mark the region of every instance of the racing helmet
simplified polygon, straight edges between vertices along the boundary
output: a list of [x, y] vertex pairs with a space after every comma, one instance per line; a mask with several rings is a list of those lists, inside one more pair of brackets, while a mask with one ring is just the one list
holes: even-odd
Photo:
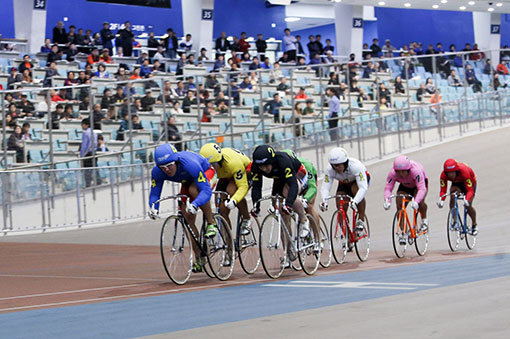
[[447, 159], [444, 164], [444, 171], [447, 172], [452, 172], [460, 170], [457, 162], [455, 159], [449, 158], [451, 159]]
[[222, 151], [220, 147], [220, 146], [215, 143], [208, 143], [204, 145], [203, 145], [199, 153], [209, 161], [209, 163], [216, 163], [222, 160], [223, 156], [222, 155]]
[[164, 144], [157, 147], [154, 153], [154, 157], [156, 165], [159, 166], [167, 164], [171, 162], [174, 162], [178, 160], [178, 152], [174, 146], [170, 144]]
[[401, 155], [403, 156], [398, 156], [394, 161], [393, 166], [394, 170], [410, 170], [411, 168], [411, 162], [407, 156]]
[[267, 145], [261, 145], [256, 147], [253, 153], [252, 158], [253, 156], [253, 160], [257, 165], [261, 165], [272, 164], [276, 160], [275, 156], [275, 152], [273, 148], [271, 146]]

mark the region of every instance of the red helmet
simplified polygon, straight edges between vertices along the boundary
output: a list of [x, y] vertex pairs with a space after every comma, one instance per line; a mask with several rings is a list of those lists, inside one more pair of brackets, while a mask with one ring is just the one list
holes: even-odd
[[457, 161], [453, 159], [447, 159], [444, 164], [444, 171], [447, 172], [451, 172], [458, 171], [459, 169], [459, 167]]

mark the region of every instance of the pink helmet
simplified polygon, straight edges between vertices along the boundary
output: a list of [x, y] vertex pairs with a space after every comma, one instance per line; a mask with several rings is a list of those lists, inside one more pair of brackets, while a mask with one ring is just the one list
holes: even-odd
[[398, 156], [394, 161], [393, 166], [394, 170], [410, 170], [411, 168], [411, 163], [408, 157], [406, 156]]

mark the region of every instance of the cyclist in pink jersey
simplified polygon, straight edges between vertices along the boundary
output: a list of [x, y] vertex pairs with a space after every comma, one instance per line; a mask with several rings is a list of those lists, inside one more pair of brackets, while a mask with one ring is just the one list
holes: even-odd
[[[384, 207], [386, 210], [390, 208], [391, 204], [390, 197], [396, 182], [400, 183], [397, 189], [397, 194], [411, 194], [415, 199], [409, 203], [412, 208], [419, 211], [422, 217], [421, 231], [428, 229], [427, 208], [425, 201], [428, 189], [428, 179], [426, 176], [423, 166], [419, 163], [411, 160], [406, 156], [399, 156], [394, 161], [393, 167], [388, 174], [384, 194]], [[401, 198], [397, 197], [397, 210], [401, 205]]]

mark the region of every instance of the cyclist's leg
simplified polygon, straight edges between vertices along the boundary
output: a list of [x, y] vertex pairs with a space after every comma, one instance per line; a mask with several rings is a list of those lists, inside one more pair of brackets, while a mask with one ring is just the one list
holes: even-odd
[[[205, 217], [208, 224], [214, 224], [214, 220], [211, 206], [210, 201], [209, 201], [199, 207], [200, 208], [204, 214]], [[198, 187], [197, 187], [196, 183], [191, 183], [188, 188], [189, 194], [192, 200], [196, 199], [199, 193]]]
[[[226, 192], [230, 195], [232, 196], [232, 189], [229, 189], [229, 188], [231, 181], [228, 179], [219, 179], [216, 188], [217, 191]], [[219, 209], [221, 215], [230, 223], [229, 215], [230, 211], [224, 204], [226, 198], [222, 195], [220, 198], [220, 202]]]
[[[195, 224], [196, 216], [196, 215], [191, 214], [186, 211], [186, 206], [184, 202], [185, 201], [179, 201], [180, 210], [186, 221], [190, 227], [197, 238], [198, 238], [200, 234], [197, 229]], [[196, 258], [200, 258], [201, 256], [200, 250], [198, 246], [195, 241], [191, 240], [192, 247]], [[191, 197], [190, 193], [189, 192], [189, 186], [187, 185], [181, 185], [181, 189], [180, 194], [183, 194], [189, 196], [187, 197]]]
[[[450, 188], [450, 194], [457, 193], [457, 194], [461, 194], [462, 192], [462, 188], [454, 184], [453, 182]], [[451, 196], [450, 199], [450, 209], [453, 209], [455, 204], [455, 200], [453, 196]]]
[[[299, 199], [299, 193], [301, 192], [302, 188], [301, 182], [298, 179], [298, 196], [295, 201], [292, 207], [298, 215], [299, 216], [299, 220], [305, 220], [306, 217], [304, 208], [301, 199]], [[282, 191], [282, 195], [286, 198], [288, 194], [288, 186], [289, 185], [285, 184]]]
[[318, 214], [314, 206], [316, 198], [316, 194], [308, 203], [308, 206], [306, 210], [305, 208], [305, 212], [311, 215], [314, 219], [316, 221], [317, 229], [314, 228], [313, 230], [315, 237], [315, 239], [319, 239], [319, 229], [321, 224], [320, 223], [320, 219]]
[[471, 206], [467, 207], [467, 212], [470, 217], [472, 221], [473, 226], [477, 226], [476, 215], [476, 211], [473, 206], [473, 201], [475, 197], [474, 195], [470, 202], [469, 200], [470, 205]]
[[[339, 182], [336, 193], [336, 195], [340, 195], [355, 196], [352, 194], [351, 187], [348, 185], [346, 185], [341, 182]], [[339, 211], [340, 209], [340, 201], [342, 201], [338, 198], [336, 198], [336, 206]], [[348, 202], [345, 202], [343, 205], [343, 208], [346, 212], [348, 209]]]
[[419, 204], [419, 209], [418, 209], [423, 220], [425, 220], [427, 219], [427, 215], [428, 207], [425, 201], [426, 198], [428, 194], [428, 184], [427, 186], [427, 190], [422, 200]]
[[[359, 220], [365, 220], [365, 219], [366, 199], [362, 199], [358, 204], [358, 212]], [[357, 194], [358, 190], [358, 186], [356, 182], [353, 182], [351, 186], [352, 195], [353, 197]]]

